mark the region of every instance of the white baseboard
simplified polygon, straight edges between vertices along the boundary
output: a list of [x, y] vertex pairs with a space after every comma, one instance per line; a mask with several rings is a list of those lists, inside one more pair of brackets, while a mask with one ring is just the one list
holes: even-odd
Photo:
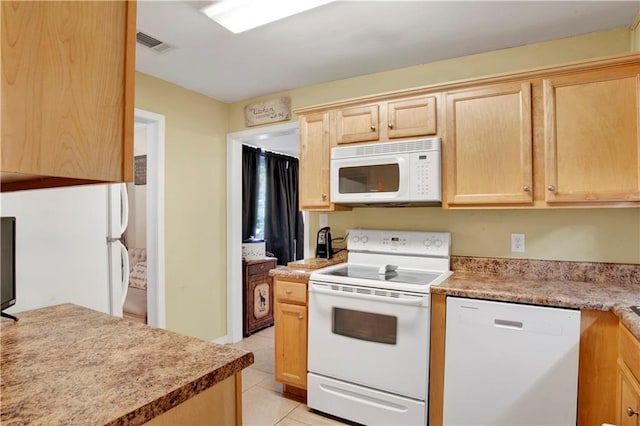
[[226, 344], [230, 342], [228, 335], [225, 335], [212, 340], [213, 343], [221, 344], [222, 345]]

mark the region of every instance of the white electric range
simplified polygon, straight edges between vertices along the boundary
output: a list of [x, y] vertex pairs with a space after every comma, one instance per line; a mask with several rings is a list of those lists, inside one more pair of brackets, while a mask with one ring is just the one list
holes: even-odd
[[309, 307], [307, 405], [313, 409], [368, 425], [427, 425], [430, 310], [430, 287], [442, 282], [451, 275], [450, 266], [451, 236], [444, 232], [387, 231], [357, 229], [348, 231], [348, 262], [317, 270], [311, 274], [309, 286]]

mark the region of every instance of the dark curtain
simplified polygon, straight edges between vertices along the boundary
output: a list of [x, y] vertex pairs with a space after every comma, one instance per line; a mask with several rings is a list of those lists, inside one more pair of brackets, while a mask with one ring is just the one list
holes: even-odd
[[264, 151], [266, 176], [265, 230], [266, 250], [278, 258], [278, 264], [286, 266], [287, 262], [303, 258], [304, 236], [302, 213], [298, 208], [298, 162], [296, 158]]
[[242, 166], [243, 170], [242, 211], [242, 237], [243, 241], [253, 235], [255, 231], [257, 216], [257, 206], [259, 182], [259, 162], [261, 149], [243, 145], [243, 149]]

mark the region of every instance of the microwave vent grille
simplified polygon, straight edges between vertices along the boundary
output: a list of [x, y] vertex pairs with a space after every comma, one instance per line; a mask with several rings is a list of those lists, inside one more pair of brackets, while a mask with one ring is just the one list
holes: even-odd
[[332, 159], [343, 158], [391, 154], [411, 152], [432, 151], [437, 151], [440, 147], [440, 138], [429, 138], [427, 139], [417, 139], [398, 142], [382, 143], [374, 143], [354, 146], [333, 148], [332, 153]]

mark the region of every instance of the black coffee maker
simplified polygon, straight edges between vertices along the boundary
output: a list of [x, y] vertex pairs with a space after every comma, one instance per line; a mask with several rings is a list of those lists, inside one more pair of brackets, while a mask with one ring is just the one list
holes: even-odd
[[330, 227], [324, 227], [319, 230], [317, 234], [316, 254], [316, 258], [322, 258], [329, 259], [333, 257], [332, 248], [332, 243], [331, 238]]

